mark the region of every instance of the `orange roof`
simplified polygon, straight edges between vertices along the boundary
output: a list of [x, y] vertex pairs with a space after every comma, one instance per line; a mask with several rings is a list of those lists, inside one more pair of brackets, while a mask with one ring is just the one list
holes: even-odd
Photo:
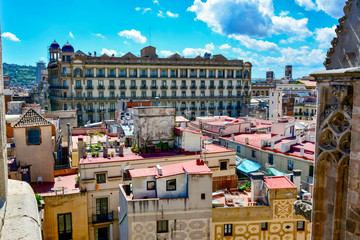
[[160, 175], [158, 174], [157, 169], [156, 167], [130, 170], [130, 173], [133, 178], [138, 177], [154, 176], [157, 178], [176, 175], [185, 173], [185, 172], [189, 174], [212, 174], [212, 171], [208, 168], [206, 164], [200, 165], [198, 165], [196, 159], [195, 161], [191, 161], [180, 163], [163, 166], [161, 167], [162, 169], [162, 174]]
[[265, 177], [263, 181], [269, 189], [275, 189], [292, 188], [296, 188], [296, 186], [285, 176], [274, 176], [272, 177]]

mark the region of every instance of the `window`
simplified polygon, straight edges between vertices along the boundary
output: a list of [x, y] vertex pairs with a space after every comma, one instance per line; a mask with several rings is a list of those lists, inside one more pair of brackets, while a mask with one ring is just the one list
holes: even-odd
[[87, 96], [88, 98], [92, 98], [93, 97], [92, 92], [87, 92]]
[[110, 97], [113, 98], [115, 98], [115, 92], [113, 91], [110, 92]]
[[268, 230], [268, 223], [266, 222], [262, 222], [261, 225], [261, 229], [262, 231], [267, 230]]
[[145, 99], [146, 95], [146, 91], [142, 91], [142, 95], [141, 93], [142, 97], [144, 97]]
[[304, 230], [305, 228], [305, 222], [303, 221], [297, 221], [297, 230]]
[[99, 183], [106, 183], [106, 173], [102, 173], [100, 174], [96, 174], [96, 182]]
[[147, 190], [155, 190], [155, 181], [147, 181]]
[[294, 161], [290, 160], [288, 160], [288, 170], [291, 171], [293, 170], [294, 166]]
[[232, 224], [224, 224], [224, 236], [232, 236]]
[[255, 158], [256, 158], [256, 153], [253, 149], [252, 151], [252, 157]]
[[131, 97], [136, 98], [136, 92], [131, 92]]
[[205, 195], [206, 197], [205, 193], [201, 193], [201, 199], [205, 199]]
[[123, 90], [121, 93], [121, 97], [125, 97], [125, 92]]
[[166, 190], [169, 191], [176, 191], [176, 179], [170, 179], [172, 180], [167, 180], [166, 183]]
[[96, 201], [96, 213], [98, 216], [96, 217], [106, 216], [108, 213], [108, 198], [97, 198]]
[[156, 97], [156, 91], [152, 91], [152, 97]]
[[241, 151], [241, 146], [237, 146], [237, 152], [240, 153]]
[[157, 221], [157, 233], [163, 233], [168, 232], [168, 220], [161, 220]]
[[71, 213], [67, 213], [65, 214], [59, 214], [57, 215], [58, 223], [58, 231], [59, 239], [72, 239], [72, 217]]
[[309, 176], [312, 177], [313, 177], [313, 174], [314, 168], [311, 164], [309, 167]]
[[40, 129], [28, 129], [27, 132], [27, 141], [28, 139], [27, 144], [30, 145], [39, 145], [40, 143]]
[[269, 154], [268, 159], [268, 163], [271, 165], [273, 165], [273, 154]]
[[104, 98], [104, 92], [99, 92], [99, 98]]
[[102, 87], [104, 86], [104, 84], [103, 80], [99, 80], [99, 86]]
[[221, 161], [220, 164], [220, 170], [227, 170], [227, 161]]
[[176, 97], [176, 91], [173, 91], [172, 94], [173, 97]]

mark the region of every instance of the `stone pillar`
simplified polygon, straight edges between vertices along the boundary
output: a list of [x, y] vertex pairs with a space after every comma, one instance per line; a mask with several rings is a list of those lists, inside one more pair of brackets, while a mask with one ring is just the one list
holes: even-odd
[[294, 184], [297, 188], [297, 194], [299, 194], [301, 190], [301, 170], [293, 170], [293, 182]]
[[[0, 40], [0, 145], [1, 143], [0, 152], [0, 199], [6, 200], [7, 190], [8, 169], [7, 164], [7, 142], [6, 133], [5, 108], [4, 87], [3, 73], [2, 60], [2, 48], [1, 37]], [[1, 27], [0, 29], [0, 37], [1, 35]], [[0, 209], [1, 207], [1, 201], [0, 203]]]
[[260, 172], [252, 172], [254, 173], [250, 173], [251, 179], [251, 201], [253, 202], [257, 202], [258, 199], [260, 199], [260, 193], [263, 182], [264, 174]]

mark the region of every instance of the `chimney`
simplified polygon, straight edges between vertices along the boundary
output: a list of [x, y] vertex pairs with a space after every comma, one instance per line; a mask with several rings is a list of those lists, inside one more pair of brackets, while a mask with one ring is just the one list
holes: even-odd
[[158, 165], [156, 166], [158, 175], [160, 175], [161, 177], [162, 173], [162, 169], [160, 165]]
[[235, 140], [234, 135], [232, 132], [231, 136], [231, 140], [235, 141], [233, 140]]
[[155, 97], [155, 106], [159, 106], [159, 97]]
[[293, 170], [293, 182], [294, 184], [297, 188], [297, 193], [299, 194], [301, 190], [301, 170]]
[[85, 155], [83, 138], [81, 137], [79, 137], [78, 140], [78, 160], [80, 163], [80, 158], [84, 157]]
[[274, 141], [271, 141], [271, 148], [273, 151], [274, 147]]
[[300, 151], [300, 156], [303, 157], [304, 157], [304, 148], [301, 148]]
[[249, 144], [249, 138], [245, 138], [245, 144]]
[[252, 202], [256, 202], [261, 198], [260, 193], [262, 189], [263, 185], [263, 182], [264, 174], [260, 172], [252, 172], [254, 173], [250, 173], [251, 181], [251, 200]]

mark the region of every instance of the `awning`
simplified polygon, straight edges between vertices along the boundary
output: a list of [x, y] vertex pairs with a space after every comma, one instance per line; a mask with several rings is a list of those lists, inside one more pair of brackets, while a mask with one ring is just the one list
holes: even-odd
[[252, 161], [248, 160], [244, 160], [241, 164], [237, 166], [237, 170], [241, 171], [242, 172], [247, 174], [253, 172], [258, 171], [261, 167], [260, 165]]
[[277, 170], [278, 169], [272, 168], [268, 168], [267, 170], [271, 177], [272, 176], [281, 176], [288, 175], [282, 172]]

